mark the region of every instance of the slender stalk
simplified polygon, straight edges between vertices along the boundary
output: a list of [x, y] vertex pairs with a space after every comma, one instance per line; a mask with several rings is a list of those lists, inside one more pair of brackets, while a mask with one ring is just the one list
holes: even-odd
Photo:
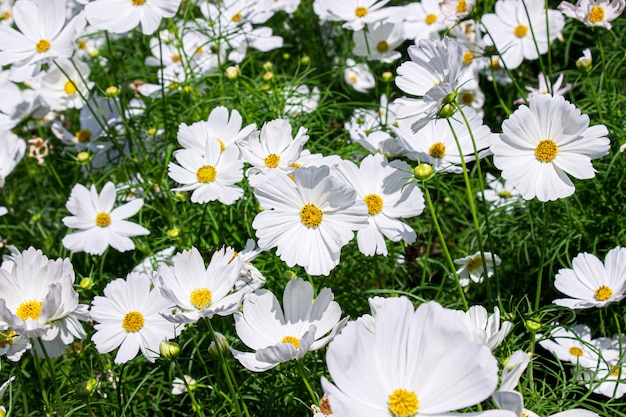
[[177, 371], [181, 376], [186, 388], [187, 388], [187, 392], [190, 398], [192, 403], [192, 407], [198, 416], [205, 417], [202, 407], [196, 400], [193, 391], [196, 387], [191, 387], [187, 382], [185, 375], [177, 361], [173, 361], [175, 365]]
[[44, 356], [46, 362], [49, 369], [58, 409], [59, 414], [61, 417], [65, 416], [65, 412], [64, 405], [61, 395], [59, 387], [57, 383], [56, 378], [55, 369], [49, 356], [40, 338], [37, 338], [36, 340]]
[[[45, 408], [50, 412], [52, 412], [52, 408], [49, 401], [47, 393], [46, 387], [43, 380], [43, 372], [41, 368], [40, 359], [34, 351], [32, 355], [34, 364], [36, 370], [41, 391], [41, 393]], [[31, 338], [30, 342], [32, 346], [36, 346], [36, 340]]]
[[543, 228], [543, 234], [541, 250], [539, 270], [537, 280], [536, 295], [535, 299], [534, 310], [539, 310], [542, 283], [543, 271], [545, 260], [545, 256], [547, 241], [547, 234], [549, 217], [551, 205], [549, 201], [545, 207], [544, 215]]
[[457, 273], [456, 272], [456, 268], [448, 250], [443, 233], [440, 226], [432, 201], [428, 187], [424, 183], [424, 194], [440, 241], [444, 252], [445, 257], [452, 272], [456, 282], [457, 288], [465, 310], [468, 310], [469, 307], [462, 287]]
[[305, 369], [300, 360], [295, 360], [296, 364], [303, 381], [310, 395], [313, 402], [313, 404], [319, 404], [319, 398], [316, 396], [314, 391], [311, 386], [306, 377]]

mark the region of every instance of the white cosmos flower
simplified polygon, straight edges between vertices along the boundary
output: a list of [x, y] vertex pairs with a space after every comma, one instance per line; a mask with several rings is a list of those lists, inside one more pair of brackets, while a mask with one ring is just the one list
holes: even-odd
[[489, 252], [484, 252], [484, 255], [486, 264], [483, 263], [480, 251], [472, 255], [453, 260], [455, 264], [460, 265], [460, 267], [456, 272], [459, 277], [461, 286], [465, 287], [469, 285], [470, 280], [476, 283], [482, 283], [484, 279], [485, 269], [488, 277], [493, 274], [494, 264], [498, 266], [501, 262], [500, 258], [496, 255]]
[[195, 203], [205, 203], [216, 200], [227, 205], [232, 204], [243, 195], [243, 190], [235, 184], [243, 180], [243, 161], [241, 157], [239, 148], [235, 146], [229, 146], [222, 151], [220, 142], [210, 137], [205, 139], [204, 151], [193, 148], [176, 150], [173, 154], [180, 166], [171, 161], [168, 166], [168, 173], [170, 178], [183, 185], [172, 190], [174, 191], [193, 191], [191, 201]]
[[484, 344], [493, 351], [501, 344], [512, 328], [512, 323], [508, 321], [500, 322], [500, 312], [498, 306], [494, 307], [494, 313], [489, 316], [487, 310], [482, 306], [476, 305], [469, 308], [467, 312], [460, 310], [456, 310], [458, 315], [469, 330], [470, 338], [473, 341]]
[[197, 381], [188, 375], [183, 375], [182, 379], [178, 377], [174, 378], [171, 391], [172, 395], [181, 395], [188, 392], [189, 390], [194, 391], [197, 387]]
[[0, 187], [4, 187], [6, 177], [10, 174], [21, 160], [25, 154], [26, 146], [26, 142], [10, 131], [4, 132], [5, 133], [0, 132]]
[[375, 78], [366, 63], [356, 63], [353, 59], [349, 58], [346, 61], [346, 67], [344, 70], [344, 78], [347, 84], [353, 87], [357, 92], [366, 93], [375, 86]]
[[85, 6], [85, 17], [93, 27], [115, 33], [124, 33], [129, 31], [141, 24], [142, 32], [147, 35], [155, 32], [158, 28], [162, 18], [170, 18], [175, 15], [182, 0], [93, 0]]
[[568, 307], [572, 309], [601, 308], [611, 303], [621, 301], [626, 295], [626, 248], [617, 247], [612, 249], [607, 253], [604, 264], [594, 255], [587, 253], [580, 253], [572, 261], [573, 269], [565, 268], [559, 270], [555, 278], [555, 288], [571, 298], [554, 299], [555, 304]]
[[67, 110], [71, 108], [80, 109], [84, 106], [85, 100], [90, 94], [90, 89], [94, 86], [94, 82], [89, 80], [90, 70], [89, 66], [85, 63], [77, 60], [73, 62], [66, 59], [55, 60], [55, 64], [48, 71], [40, 73], [38, 77], [33, 81], [33, 88], [49, 106], [52, 110], [59, 111]]
[[[502, 182], [490, 173], [486, 173], [485, 180], [487, 187], [484, 191], [484, 196], [485, 200], [491, 203], [490, 209], [494, 210], [502, 207], [506, 213], [510, 212], [516, 207], [522, 207], [524, 202], [521, 198], [520, 192], [507, 181]], [[481, 193], [477, 192], [478, 197], [482, 197]]]
[[559, 360], [575, 364], [579, 364], [587, 368], [593, 368], [597, 365], [599, 358], [598, 351], [593, 346], [591, 342], [591, 329], [585, 325], [575, 325], [570, 330], [557, 326], [551, 330], [551, 340], [541, 334], [537, 334], [538, 343], [545, 349], [554, 354]]
[[448, 20], [439, 6], [440, 0], [423, 0], [420, 2], [413, 2], [403, 7], [403, 14], [406, 39], [412, 39], [416, 43], [421, 39], [428, 39], [439, 38], [439, 33], [453, 23], [451, 20]]
[[356, 200], [356, 194], [341, 181], [331, 176], [329, 166], [299, 168], [294, 173], [294, 180], [284, 174], [274, 170], [267, 173], [264, 180], [258, 184], [254, 192], [263, 210], [255, 218], [251, 226], [256, 230], [259, 248], [266, 250], [277, 247], [277, 255], [291, 267], [297, 264], [304, 267], [309, 275], [327, 275], [339, 262], [341, 249], [354, 237], [354, 231], [368, 226], [367, 205], [361, 200]]
[[153, 280], [154, 284], [165, 298], [177, 308], [162, 315], [172, 323], [193, 323], [202, 318], [216, 314], [223, 316], [229, 315], [237, 310], [245, 293], [243, 290], [234, 291], [234, 287], [243, 266], [243, 261], [231, 247], [223, 248], [213, 254], [209, 264], [206, 268], [200, 252], [193, 246], [190, 250], [179, 253], [173, 257], [173, 266], [161, 264]]
[[355, 44], [352, 51], [353, 55], [367, 57], [368, 60], [375, 60], [387, 63], [390, 63], [401, 57], [400, 52], [394, 50], [404, 42], [404, 26], [399, 23], [386, 22], [371, 26], [368, 26], [364, 29], [353, 33], [353, 40]]
[[[82, 338], [86, 334], [77, 320], [86, 320], [86, 306], [78, 303], [78, 295], [73, 288], [75, 277], [72, 265], [68, 259], [49, 260], [42, 252], [32, 247], [16, 255], [11, 263], [5, 262], [0, 270], [0, 319], [6, 323], [15, 334], [29, 338], [40, 337], [49, 342], [61, 336], [64, 344], [70, 343], [76, 337]], [[59, 356], [58, 351], [50, 352], [50, 356]]]
[[118, 364], [127, 362], [135, 357], [139, 351], [152, 363], [159, 356], [159, 346], [162, 340], [169, 340], [177, 336], [180, 328], [165, 319], [162, 315], [171, 307], [171, 303], [162, 297], [156, 288], [151, 289], [151, 281], [148, 275], [141, 273], [130, 273], [126, 279], [119, 278], [109, 283], [104, 289], [104, 296], [96, 296], [93, 300], [90, 314], [92, 319], [98, 323], [94, 325], [96, 331], [92, 338], [98, 352], [104, 354], [112, 351], [119, 347], [118, 353], [113, 361]]
[[[327, 394], [334, 414], [346, 417], [435, 416], [450, 416], [450, 412], [472, 406], [488, 398], [496, 387], [498, 380], [498, 365], [487, 346], [470, 341], [467, 329], [453, 311], [445, 309], [435, 302], [424, 303], [415, 310], [410, 301], [405, 297], [387, 299], [376, 312], [373, 333], [359, 321], [349, 323], [329, 345], [326, 361], [333, 383], [322, 377], [322, 387]], [[490, 415], [514, 416], [509, 412], [491, 411]]]
[[416, 232], [397, 218], [407, 218], [420, 215], [424, 208], [424, 199], [421, 191], [414, 182], [410, 184], [411, 170], [406, 163], [399, 161], [388, 162], [382, 154], [378, 153], [364, 158], [359, 167], [351, 161], [344, 161], [337, 168], [337, 175], [345, 181], [356, 191], [357, 199], [363, 200], [367, 204], [369, 226], [357, 231], [357, 237], [359, 251], [368, 256], [376, 254], [387, 255], [387, 247], [384, 237], [396, 242], [401, 240], [411, 244], [416, 238]]
[[589, 127], [589, 116], [581, 114], [580, 110], [560, 96], [554, 96], [542, 94], [531, 97], [529, 106], [522, 105], [503, 123], [500, 138], [492, 141], [491, 149], [494, 155], [494, 163], [502, 172], [502, 176], [519, 190], [524, 199], [530, 200], [536, 197], [542, 202], [568, 197], [574, 193], [575, 187], [567, 174], [579, 179], [593, 178], [596, 174], [590, 160], [607, 155], [609, 150], [608, 129], [603, 125]]
[[341, 320], [341, 310], [339, 304], [333, 300], [333, 292], [328, 288], [323, 288], [315, 299], [312, 284], [299, 278], [288, 282], [283, 295], [283, 308], [281, 308], [276, 296], [268, 290], [262, 289], [251, 294], [244, 300], [242, 313], [235, 313], [236, 330], [241, 341], [256, 352], [242, 352], [229, 347], [235, 358], [246, 368], [255, 372], [263, 372], [287, 361], [301, 359], [309, 350], [317, 350], [325, 346], [346, 323], [347, 317]]
[[566, 1], [562, 1], [558, 7], [561, 12], [567, 16], [578, 20], [588, 26], [596, 26], [603, 27], [609, 30], [612, 28], [611, 22], [618, 18], [623, 12], [626, 5], [626, 0], [578, 0], [574, 5]]
[[93, 255], [102, 255], [109, 245], [121, 252], [132, 250], [136, 247], [130, 237], [150, 234], [147, 229], [135, 223], [130, 222], [125, 219], [134, 215], [143, 207], [143, 199], [136, 199], [114, 209], [116, 197], [115, 185], [111, 182], [107, 182], [99, 195], [94, 184], [89, 190], [84, 186], [80, 184], [75, 185], [65, 206], [73, 216], [67, 216], [62, 219], [65, 226], [79, 230], [65, 236], [62, 241], [64, 246], [72, 252], [78, 252], [83, 251]]
[[344, 0], [340, 1], [332, 0], [314, 0], [314, 8], [323, 20], [340, 21], [345, 21], [343, 28], [356, 31], [362, 29], [366, 24], [370, 24], [385, 20], [391, 13], [392, 8], [383, 8], [390, 0]]

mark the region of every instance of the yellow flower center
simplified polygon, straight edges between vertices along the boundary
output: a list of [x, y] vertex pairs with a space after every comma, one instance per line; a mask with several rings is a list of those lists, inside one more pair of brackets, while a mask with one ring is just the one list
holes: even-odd
[[77, 132], [75, 136], [78, 141], [82, 143], [85, 143], [90, 141], [92, 137], [92, 132], [88, 129], [82, 129]]
[[428, 14], [425, 18], [425, 23], [428, 25], [430, 25], [436, 22], [437, 20], [437, 16], [434, 14]]
[[0, 16], [0, 20], [7, 20], [11, 17], [11, 13], [9, 12], [5, 12], [1, 15]]
[[466, 92], [460, 95], [460, 100], [462, 104], [469, 105], [474, 101], [474, 97], [473, 93], [469, 92]]
[[441, 142], [435, 142], [429, 149], [429, 154], [434, 158], [440, 159], [441, 158], [446, 155], [446, 149], [445, 145]]
[[43, 53], [49, 50], [49, 49], [51, 45], [49, 41], [45, 39], [41, 39], [36, 45], [35, 50], [36, 48], [37, 53]]
[[519, 38], [525, 37], [528, 31], [528, 27], [524, 25], [520, 24], [515, 27], [514, 32], [515, 36], [516, 36]]
[[306, 226], [310, 228], [316, 228], [321, 224], [323, 216], [323, 212], [313, 204], [305, 204], [300, 211], [300, 216], [302, 223]]
[[456, 7], [456, 11], [459, 13], [465, 13], [467, 10], [467, 5], [465, 0], [459, 0]]
[[463, 55], [463, 63], [466, 65], [470, 65], [475, 56], [475, 53], [471, 51], [466, 51]]
[[593, 7], [592, 8], [588, 16], [588, 20], [592, 23], [597, 23], [603, 20], [604, 20], [605, 13], [603, 7], [599, 5]]
[[181, 55], [175, 54], [171, 56], [171, 61], [175, 63], [180, 62], [181, 57], [179, 56]]
[[612, 289], [608, 287], [603, 285], [604, 286], [601, 286], [595, 291], [594, 296], [598, 301], [605, 301], [609, 299], [612, 295], [613, 293]]
[[469, 272], [473, 272], [479, 269], [482, 265], [482, 258], [478, 255], [471, 259], [467, 266], [467, 268]]
[[126, 332], [133, 333], [139, 331], [144, 325], [145, 321], [144, 317], [142, 313], [137, 311], [131, 311], [126, 313], [122, 321], [122, 326]]
[[368, 13], [368, 9], [365, 7], [357, 7], [355, 10], [355, 15], [360, 18], [361, 18], [367, 15]]
[[617, 365], [613, 365], [611, 368], [610, 376], [616, 377], [618, 378], [620, 377], [621, 369], [622, 368]]
[[278, 165], [280, 160], [280, 156], [272, 153], [267, 156], [264, 160], [266, 167], [271, 168], [276, 168]]
[[16, 336], [16, 333], [12, 331], [6, 331], [8, 332], [4, 332], [0, 333], [0, 347], [6, 347], [4, 346], [9, 345], [13, 344], [14, 337]]
[[81, 39], [77, 41], [77, 46], [78, 44], [79, 49], [83, 49], [83, 50], [87, 48], [87, 42]]
[[235, 23], [239, 22], [242, 18], [243, 17], [242, 13], [236, 13], [231, 19], [231, 21]]
[[577, 347], [572, 347], [569, 349], [569, 353], [574, 356], [579, 357], [583, 355], [583, 350]]
[[70, 80], [64, 84], [64, 90], [67, 95], [72, 95], [76, 93], [77, 91], [77, 86], [75, 82], [76, 81]]
[[558, 153], [558, 145], [553, 141], [549, 139], [545, 139], [540, 141], [535, 150], [535, 155], [538, 160], [545, 163], [550, 162], [555, 158]]
[[507, 199], [511, 197], [511, 193], [508, 191], [502, 191], [498, 193], [498, 196], [501, 198]]
[[206, 183], [210, 183], [214, 181], [215, 181], [216, 175], [217, 173], [216, 168], [210, 165], [206, 165], [201, 167], [197, 170], [197, 171], [196, 175], [199, 182]]
[[367, 194], [363, 199], [367, 205], [368, 209], [368, 213], [371, 215], [375, 215], [382, 211], [383, 205], [383, 199], [379, 195], [375, 194]]
[[25, 301], [19, 305], [16, 312], [16, 316], [20, 318], [25, 321], [30, 318], [30, 319], [37, 320], [41, 314], [43, 301], [34, 300]]
[[357, 82], [357, 78], [356, 76], [352, 76], [348, 78], [350, 82], [352, 82], [354, 84], [358, 83]]
[[417, 395], [413, 392], [403, 389], [397, 389], [388, 396], [389, 402], [389, 410], [394, 417], [407, 417], [414, 416], [417, 412], [419, 408], [419, 401]]
[[135, 6], [139, 6], [143, 5], [146, 1], [147, 0], [131, 0], [132, 4]]
[[190, 295], [190, 302], [197, 308], [201, 310], [209, 307], [211, 303], [212, 299], [212, 295], [211, 291], [207, 288], [199, 288], [193, 290]]
[[388, 51], [389, 49], [389, 44], [385, 41], [383, 40], [378, 43], [376, 48], [379, 53], [383, 53]]
[[109, 214], [104, 212], [101, 212], [97, 214], [96, 219], [96, 225], [100, 227], [104, 227], [108, 226], [111, 222], [111, 218]]
[[299, 338], [292, 336], [285, 336], [281, 341], [281, 343], [288, 343], [292, 345], [297, 349], [299, 349], [300, 345], [300, 341]]
[[491, 62], [491, 66], [494, 71], [496, 71], [500, 69], [501, 68], [499, 62], [500, 61], [496, 58], [492, 58]]

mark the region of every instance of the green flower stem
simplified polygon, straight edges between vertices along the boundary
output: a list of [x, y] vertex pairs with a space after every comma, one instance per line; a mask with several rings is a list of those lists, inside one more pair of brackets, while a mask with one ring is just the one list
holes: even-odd
[[545, 207], [544, 215], [543, 228], [543, 234], [541, 250], [540, 258], [540, 262], [537, 280], [536, 294], [534, 308], [535, 311], [539, 309], [541, 292], [543, 272], [544, 265], [546, 256], [545, 257], [547, 242], [547, 234], [550, 211], [551, 204], [548, 202]]
[[64, 405], [59, 388], [56, 380], [56, 376], [55, 369], [49, 356], [40, 338], [37, 338], [36, 341], [38, 343], [39, 347], [44, 355], [45, 360], [49, 369], [52, 382], [53, 389], [55, 394], [58, 410], [57, 410], [60, 416], [63, 417], [65, 416], [65, 412]]
[[446, 243], [445, 238], [441, 229], [431, 197], [428, 187], [424, 183], [424, 194], [439, 238], [447, 261], [456, 282], [457, 288], [465, 310], [468, 310], [469, 307], [462, 287], [457, 273], [456, 272], [456, 268], [448, 250]]
[[[42, 398], [44, 405], [47, 410], [51, 412], [52, 408], [50, 404], [45, 385], [43, 379], [43, 372], [41, 368], [40, 359], [33, 350], [32, 355], [34, 364], [37, 374], [41, 391]], [[30, 338], [31, 346], [35, 346], [36, 340], [31, 338]]]
[[192, 407], [195, 411], [198, 416], [205, 417], [201, 404], [196, 401], [195, 396], [193, 392], [193, 388], [188, 384], [183, 371], [178, 363], [175, 359], [174, 362], [177, 371], [182, 377], [182, 379], [187, 389], [187, 393], [189, 394], [190, 399], [192, 403]]
[[[204, 322], [206, 322], [210, 331], [212, 338], [215, 342], [217, 346], [217, 349], [224, 374], [228, 383], [232, 398], [231, 401], [235, 406], [238, 417], [242, 417], [242, 407], [244, 413], [246, 417], [250, 417], [248, 410], [242, 397], [239, 393], [234, 384], [234, 378], [231, 374], [230, 368], [224, 356], [222, 351], [219, 347], [218, 340], [209, 318]], [[239, 401], [241, 401], [241, 405], [240, 407]]]
[[315, 394], [315, 393], [307, 379], [305, 370], [300, 360], [295, 360], [296, 364], [303, 381], [311, 397], [313, 404], [319, 404], [319, 399]]
[[[480, 227], [478, 220], [476, 207], [474, 201], [474, 193], [471, 186], [467, 167], [459, 139], [449, 119], [446, 119], [454, 137], [460, 157], [466, 189], [467, 198], [469, 204], [475, 231], [483, 269], [484, 280], [487, 292], [489, 309], [493, 310], [493, 298], [490, 281], [486, 267], [486, 259], [484, 251], [484, 247]], [[491, 254], [492, 258], [493, 260], [493, 254]]]

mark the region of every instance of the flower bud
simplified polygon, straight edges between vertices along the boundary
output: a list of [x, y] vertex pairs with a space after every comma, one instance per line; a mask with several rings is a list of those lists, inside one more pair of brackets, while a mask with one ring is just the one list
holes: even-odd
[[82, 289], [88, 290], [92, 288], [94, 284], [93, 279], [89, 277], [85, 277], [83, 278], [82, 278], [79, 284]]
[[225, 336], [219, 332], [215, 332], [215, 336], [217, 343], [213, 340], [210, 344], [208, 350], [209, 355], [213, 357], [220, 357], [220, 352], [225, 353], [228, 349], [229, 344]]
[[159, 346], [159, 351], [161, 356], [166, 359], [174, 359], [180, 355], [181, 348], [179, 344], [165, 340], [162, 340]]
[[75, 394], [80, 398], [86, 398], [90, 397], [95, 390], [98, 384], [97, 380], [92, 378], [87, 381], [78, 382], [75, 386]]
[[307, 65], [309, 64], [311, 60], [309, 56], [305, 55], [300, 60], [300, 61], [303, 65]]
[[427, 180], [431, 177], [433, 173], [433, 169], [432, 165], [426, 163], [422, 163], [420, 164], [414, 168], [414, 173], [416, 177], [417, 178], [423, 181]]
[[90, 161], [90, 156], [88, 152], [84, 151], [80, 152], [79, 152], [76, 157], [78, 162], [79, 163], [84, 165]]
[[167, 234], [170, 239], [176, 239], [179, 237], [180, 233], [180, 229], [178, 228], [174, 228], [167, 231]]
[[534, 333], [538, 332], [541, 328], [541, 324], [539, 320], [535, 318], [527, 320], [526, 320], [525, 324], [527, 329], [531, 332]]
[[226, 75], [228, 79], [232, 80], [237, 78], [240, 74], [240, 70], [238, 65], [234, 66], [231, 66], [226, 69]]
[[119, 93], [119, 88], [116, 86], [110, 86], [106, 88], [105, 92], [106, 96], [110, 98], [114, 98], [118, 97]]
[[393, 78], [393, 73], [389, 71], [385, 71], [384, 73], [383, 71], [382, 77], [383, 81], [388, 82], [392, 80]]

